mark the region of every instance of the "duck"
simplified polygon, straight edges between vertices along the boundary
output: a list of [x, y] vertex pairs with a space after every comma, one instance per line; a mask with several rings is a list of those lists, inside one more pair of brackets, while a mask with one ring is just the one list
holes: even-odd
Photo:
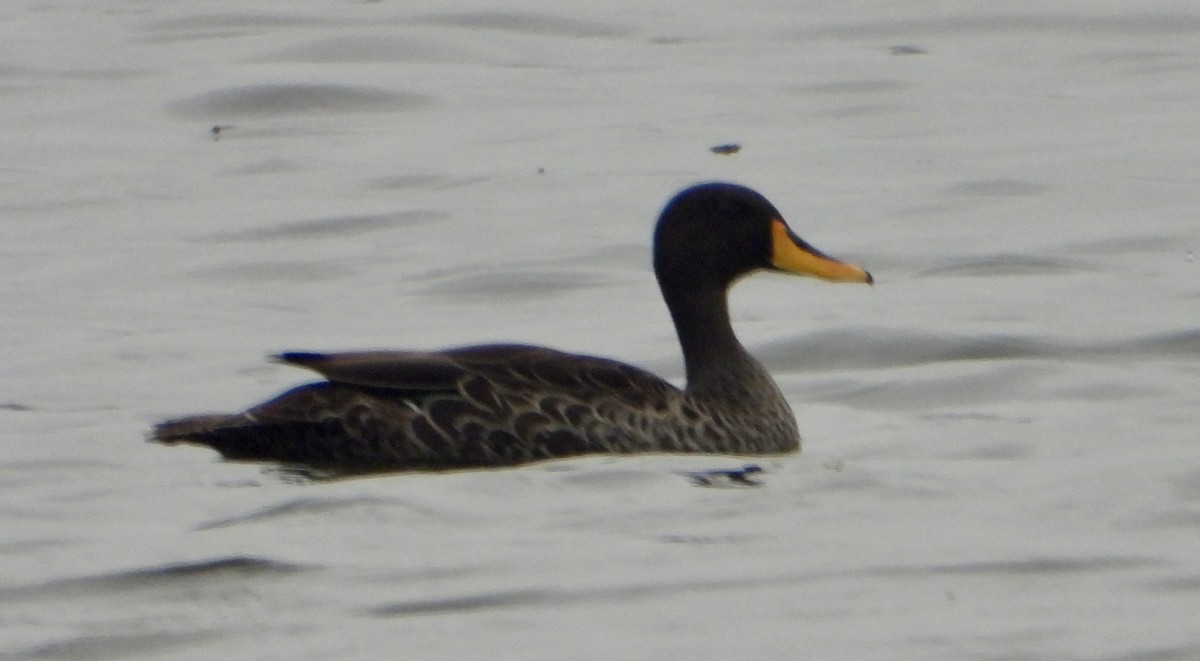
[[734, 334], [727, 302], [729, 289], [738, 279], [761, 270], [788, 273], [829, 281], [874, 284], [873, 275], [857, 265], [828, 256], [796, 235], [773, 204], [752, 188], [728, 182], [704, 182], [675, 194], [661, 211], [653, 235], [653, 268], [681, 347], [686, 379], [682, 388], [646, 370], [616, 360], [522, 344], [488, 344], [429, 351], [285, 352], [272, 357], [278, 362], [315, 371], [321, 378], [237, 413], [195, 415], [162, 422], [153, 427], [148, 440], [168, 445], [189, 444], [212, 448], [226, 460], [260, 462], [352, 474], [374, 472], [500, 467], [589, 454], [696, 453], [723, 455], [773, 455], [799, 451], [801, 439], [792, 409], [766, 368], [745, 349]]

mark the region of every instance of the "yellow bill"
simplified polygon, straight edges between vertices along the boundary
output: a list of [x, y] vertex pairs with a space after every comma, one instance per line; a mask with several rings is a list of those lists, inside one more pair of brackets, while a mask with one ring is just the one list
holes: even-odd
[[772, 223], [772, 248], [771, 265], [778, 270], [835, 282], [853, 282], [873, 284], [873, 278], [870, 273], [858, 266], [829, 257], [795, 235], [781, 219], [774, 219]]

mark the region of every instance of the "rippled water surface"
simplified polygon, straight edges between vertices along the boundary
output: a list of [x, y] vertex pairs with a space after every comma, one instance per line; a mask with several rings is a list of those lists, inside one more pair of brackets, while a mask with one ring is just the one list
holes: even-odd
[[[22, 2], [0, 10], [0, 340], [0, 659], [750, 658], [769, 659], [1200, 659], [1200, 272], [1200, 134], [1195, 131], [1200, 13], [1171, 2], [1049, 8], [1045, 3], [827, 6], [630, 3], [579, 8], [547, 3], [152, 3], [108, 0], [80, 6]], [[331, 480], [217, 460], [211, 451], [144, 444], [145, 428], [168, 415], [245, 407], [308, 378], [261, 356], [287, 349], [433, 348], [486, 341], [523, 341], [617, 357], [680, 379], [678, 348], [649, 269], [649, 236], [657, 209], [680, 187], [704, 179], [732, 179], [763, 191], [808, 241], [873, 270], [874, 289], [763, 275], [740, 282], [731, 301], [738, 335], [774, 372], [802, 424], [804, 452], [788, 457], [593, 457], [508, 469]], [[761, 486], [697, 486], [686, 471], [734, 468], [756, 463]]]

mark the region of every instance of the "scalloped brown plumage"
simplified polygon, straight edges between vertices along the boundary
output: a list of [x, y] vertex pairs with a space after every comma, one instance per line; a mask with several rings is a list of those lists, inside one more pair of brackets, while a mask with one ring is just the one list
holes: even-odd
[[157, 424], [151, 440], [172, 444], [182, 442], [210, 446], [228, 459], [273, 461], [322, 468], [340, 473], [510, 465], [543, 459], [593, 453], [690, 452], [745, 454], [781, 453], [799, 449], [799, 437], [792, 411], [767, 372], [736, 340], [728, 316], [725, 293], [738, 276], [760, 269], [784, 270], [834, 281], [873, 282], [867, 271], [825, 256], [791, 233], [774, 207], [756, 191], [734, 184], [708, 183], [682, 190], [664, 209], [655, 232], [655, 271], [682, 344], [689, 383], [683, 390], [644, 370], [613, 360], [524, 345], [483, 345], [432, 352], [283, 353], [275, 359], [316, 371], [327, 380], [300, 386], [238, 414], [194, 416]]

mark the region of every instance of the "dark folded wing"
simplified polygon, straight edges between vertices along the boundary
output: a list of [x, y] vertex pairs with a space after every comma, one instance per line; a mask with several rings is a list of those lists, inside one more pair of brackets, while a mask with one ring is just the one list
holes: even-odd
[[454, 390], [455, 386], [466, 374], [465, 370], [451, 361], [445, 354], [416, 352], [390, 352], [380, 351], [325, 354], [320, 353], [286, 352], [273, 357], [278, 361], [307, 368], [317, 372], [333, 383], [410, 391]]
[[414, 393], [444, 391], [460, 391], [469, 384], [482, 382], [497, 390], [539, 391], [547, 395], [563, 394], [602, 399], [631, 397], [641, 400], [676, 388], [645, 370], [612, 360], [568, 353], [529, 345], [481, 345], [437, 352], [375, 351], [325, 354], [317, 353], [288, 352], [276, 356], [276, 360], [314, 370], [333, 383]]

